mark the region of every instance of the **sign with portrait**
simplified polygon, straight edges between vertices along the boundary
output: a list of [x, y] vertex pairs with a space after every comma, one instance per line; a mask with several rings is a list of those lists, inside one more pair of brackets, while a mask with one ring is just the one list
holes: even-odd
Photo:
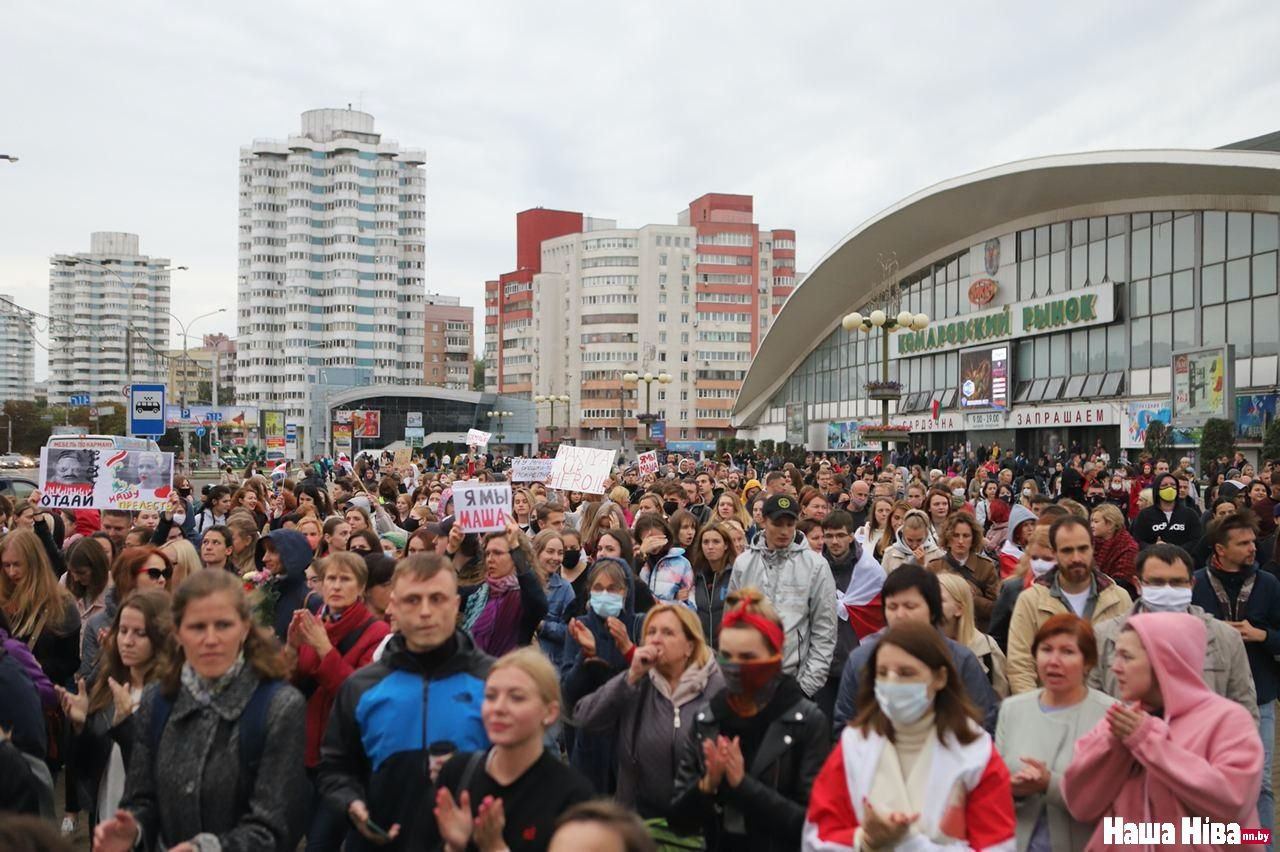
[[354, 438], [379, 438], [381, 433], [380, 426], [380, 410], [356, 410], [351, 412], [350, 422]]
[[53, 509], [111, 509], [133, 511], [160, 511], [168, 504], [172, 482], [173, 454], [152, 451], [93, 449], [65, 449], [44, 447], [41, 451], [39, 479], [42, 507]]

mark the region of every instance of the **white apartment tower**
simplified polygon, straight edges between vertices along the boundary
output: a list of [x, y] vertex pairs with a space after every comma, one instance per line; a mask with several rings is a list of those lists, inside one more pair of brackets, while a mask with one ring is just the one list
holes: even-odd
[[166, 351], [169, 345], [170, 312], [170, 260], [140, 255], [138, 235], [116, 232], [93, 232], [89, 252], [51, 257], [49, 310], [50, 324], [48, 399], [51, 404], [64, 404], [71, 395], [86, 393], [96, 402], [120, 402], [122, 387], [132, 382], [163, 382], [167, 374]]
[[0, 404], [9, 400], [15, 400], [33, 402], [35, 398], [34, 377], [34, 342], [30, 313], [16, 306], [12, 295], [0, 293], [0, 366]]
[[349, 109], [315, 109], [303, 113], [301, 131], [285, 140], [259, 140], [240, 150], [237, 403], [286, 410], [291, 418], [307, 416], [309, 383], [323, 374], [327, 383], [416, 385], [422, 381], [425, 235], [424, 152], [381, 139], [371, 114]]

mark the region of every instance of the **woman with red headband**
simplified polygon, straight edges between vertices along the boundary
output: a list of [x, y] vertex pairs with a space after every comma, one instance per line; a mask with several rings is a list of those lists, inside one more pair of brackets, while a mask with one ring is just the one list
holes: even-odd
[[708, 850], [794, 850], [802, 832], [810, 789], [830, 749], [828, 721], [816, 704], [806, 698], [794, 678], [780, 671], [784, 633], [778, 614], [757, 588], [743, 588], [732, 593], [726, 601], [720, 634], [718, 660], [727, 688], [712, 698], [681, 741], [670, 825], [677, 831], [704, 834]]

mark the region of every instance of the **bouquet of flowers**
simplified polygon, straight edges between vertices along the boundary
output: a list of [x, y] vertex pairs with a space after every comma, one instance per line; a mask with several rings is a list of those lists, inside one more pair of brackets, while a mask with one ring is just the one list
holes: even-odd
[[274, 624], [276, 605], [280, 596], [280, 592], [275, 581], [275, 575], [265, 570], [253, 570], [245, 573], [242, 577], [244, 589], [250, 600], [251, 614], [255, 622], [270, 629]]
[[904, 434], [911, 432], [911, 427], [905, 424], [889, 424], [887, 425], [875, 423], [859, 424], [859, 431], [880, 432], [900, 432]]

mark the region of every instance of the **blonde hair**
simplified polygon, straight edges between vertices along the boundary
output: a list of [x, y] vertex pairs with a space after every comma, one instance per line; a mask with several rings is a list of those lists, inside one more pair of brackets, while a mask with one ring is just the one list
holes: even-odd
[[537, 646], [526, 646], [507, 653], [494, 662], [489, 671], [489, 676], [503, 668], [514, 668], [526, 674], [533, 682], [543, 702], [549, 705], [561, 705], [561, 697], [559, 677], [553, 665], [543, 652]]
[[33, 647], [46, 628], [56, 632], [64, 627], [72, 598], [70, 592], [58, 582], [37, 534], [32, 529], [20, 528], [11, 531], [0, 540], [0, 556], [11, 547], [16, 549], [18, 558], [25, 568], [24, 576], [15, 584], [4, 572], [0, 572], [0, 600], [4, 604], [14, 638], [23, 640], [28, 646]]
[[655, 606], [648, 611], [643, 621], [640, 633], [641, 637], [646, 636], [649, 625], [655, 617], [664, 613], [672, 613], [680, 623], [686, 638], [695, 646], [689, 661], [690, 665], [704, 666], [710, 658], [710, 650], [705, 639], [698, 616], [692, 610], [681, 604], [666, 603]]
[[1114, 503], [1108, 502], [1104, 502], [1095, 507], [1090, 516], [1096, 516], [1108, 522], [1112, 526], [1114, 533], [1126, 529], [1126, 525], [1123, 513], [1120, 510]]
[[952, 597], [959, 607], [961, 612], [955, 641], [962, 645], [969, 646], [976, 633], [973, 598], [971, 589], [967, 581], [956, 573], [944, 572], [936, 575], [943, 590]]
[[323, 523], [313, 514], [308, 514], [299, 519], [295, 525], [295, 529], [301, 532], [304, 526], [314, 526], [318, 534], [323, 535]]
[[173, 573], [170, 582], [171, 588], [175, 589], [189, 576], [203, 569], [203, 564], [194, 546], [186, 538], [179, 538], [168, 541], [159, 548], [169, 555], [173, 568]]

